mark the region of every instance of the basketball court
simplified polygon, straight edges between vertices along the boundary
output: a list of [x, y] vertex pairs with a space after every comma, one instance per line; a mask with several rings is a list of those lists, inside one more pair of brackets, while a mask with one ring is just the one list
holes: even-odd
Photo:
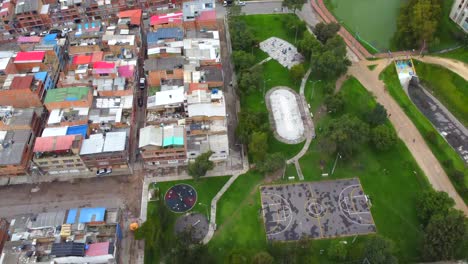
[[364, 192], [358, 178], [351, 179], [282, 185], [261, 186], [261, 194], [262, 210], [266, 232], [268, 240], [281, 241], [292, 241], [307, 238], [317, 239], [375, 233], [376, 229], [370, 210], [371, 204], [369, 198]]

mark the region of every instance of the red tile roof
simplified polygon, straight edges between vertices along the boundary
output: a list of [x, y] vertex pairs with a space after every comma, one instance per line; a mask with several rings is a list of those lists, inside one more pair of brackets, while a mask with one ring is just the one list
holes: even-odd
[[73, 142], [74, 141], [76, 137], [81, 137], [81, 135], [66, 135], [64, 136], [42, 137], [37, 137], [35, 143], [34, 148], [34, 152], [41, 152], [58, 151], [62, 151], [71, 149]]
[[93, 66], [94, 69], [113, 69], [115, 66], [115, 64], [110, 62], [100, 61], [96, 62], [95, 62]]
[[135, 10], [130, 10], [119, 12], [118, 17], [121, 18], [130, 18], [130, 20], [131, 24], [135, 25], [139, 25], [141, 24], [142, 10], [140, 9], [133, 9]]
[[90, 55], [78, 55], [73, 58], [73, 64], [78, 65], [85, 64], [89, 64], [91, 62], [92, 58], [92, 56]]
[[17, 90], [24, 89], [30, 89], [34, 78], [33, 77], [32, 75], [27, 75], [29, 76], [18, 76], [14, 77], [10, 86], [10, 89], [19, 89]]
[[37, 62], [41, 62], [44, 59], [45, 55], [45, 51], [31, 51], [29, 52], [18, 52], [14, 62], [17, 63]]
[[206, 11], [203, 11], [197, 19], [199, 21], [205, 21], [216, 20], [216, 11], [214, 10], [210, 10]]
[[157, 25], [170, 23], [177, 24], [181, 24], [182, 22], [183, 13], [181, 12], [175, 12], [177, 13], [172, 13], [160, 15], [156, 15], [151, 17], [150, 20], [150, 25]]
[[88, 247], [88, 248], [85, 253], [86, 256], [100, 256], [109, 254], [109, 242], [102, 242], [98, 243], [89, 244]]
[[189, 89], [188, 94], [190, 94], [195, 91], [198, 90], [208, 90], [208, 84], [206, 83], [190, 83], [189, 85]]

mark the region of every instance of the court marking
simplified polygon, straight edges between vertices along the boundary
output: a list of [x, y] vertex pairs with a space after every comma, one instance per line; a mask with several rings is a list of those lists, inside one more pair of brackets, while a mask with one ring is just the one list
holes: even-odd
[[[341, 201], [345, 201], [345, 203], [348, 209], [349, 209], [349, 207], [346, 202], [346, 199], [343, 198], [347, 198], [349, 197], [344, 197], [343, 193], [348, 189], [350, 188], [357, 187], [361, 187], [361, 185], [359, 184], [353, 184], [355, 185], [350, 185], [346, 187], [341, 191], [339, 195], [338, 200], [339, 209], [348, 220], [358, 225], [366, 226], [373, 225], [375, 224], [373, 223], [360, 223], [350, 218], [346, 213], [350, 214], [351, 215], [358, 214], [356, 215], [363, 214], [370, 214], [371, 216], [371, 212], [370, 211], [354, 213], [355, 214], [350, 213], [349, 210], [345, 210], [343, 209]], [[363, 219], [361, 218], [363, 217], [359, 216], [360, 219]]]
[[[266, 192], [262, 194], [275, 196], [279, 198], [286, 203], [283, 205], [286, 206], [288, 209], [290, 213], [288, 219], [289, 217], [289, 221], [285, 228], [282, 228], [284, 229], [277, 232], [271, 233], [273, 232], [269, 232], [268, 231], [267, 236], [271, 236], [279, 234], [285, 232], [289, 227], [290, 226], [293, 219], [292, 210], [291, 206], [290, 206], [288, 201], [280, 195], [274, 193], [270, 193]], [[262, 204], [262, 210], [264, 217], [265, 220], [266, 218], [266, 214]], [[267, 222], [267, 221], [264, 221], [266, 226]], [[278, 225], [275, 227], [278, 228]]]

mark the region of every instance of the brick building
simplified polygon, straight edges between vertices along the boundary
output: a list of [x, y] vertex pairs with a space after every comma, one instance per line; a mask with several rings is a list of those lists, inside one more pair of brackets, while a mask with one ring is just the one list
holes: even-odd
[[89, 108], [92, 104], [93, 100], [92, 98], [93, 96], [89, 87], [70, 87], [66, 88], [60, 88], [49, 90], [44, 101], [44, 106], [50, 111], [56, 109], [75, 108]]
[[0, 89], [0, 105], [10, 105], [14, 107], [22, 108], [37, 107], [42, 107], [42, 103], [44, 98], [45, 92], [44, 83], [34, 75], [28, 75], [24, 76], [12, 74], [7, 76], [3, 85]]
[[2, 218], [0, 218], [0, 254], [1, 254], [6, 241], [7, 241], [9, 237], [8, 233], [9, 227], [9, 223], [6, 219]]
[[169, 58], [165, 58], [151, 59], [145, 60], [144, 69], [148, 77], [148, 82], [149, 86], [159, 86], [165, 84], [165, 82], [175, 79], [184, 80], [184, 70], [185, 58], [181, 57], [171, 57]]
[[15, 18], [18, 23], [20, 28], [22, 32], [29, 32], [37, 30], [42, 30], [47, 28], [50, 26], [49, 9], [49, 5], [44, 5], [42, 0], [19, 0], [16, 2], [15, 13], [16, 17]]

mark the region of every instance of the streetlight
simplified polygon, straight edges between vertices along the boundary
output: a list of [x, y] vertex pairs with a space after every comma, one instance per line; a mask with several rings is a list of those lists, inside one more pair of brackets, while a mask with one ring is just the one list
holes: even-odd
[[310, 81], [308, 82], [312, 83], [312, 88], [311, 99], [312, 99], [314, 92], [314, 88], [316, 83], [321, 82], [321, 80], [316, 80], [318, 81]]
[[266, 81], [264, 78], [263, 83], [263, 103], [265, 99], [265, 90], [266, 82], [271, 80], [272, 79], [267, 79]]
[[202, 206], [205, 206], [206, 210], [207, 216], [208, 221], [210, 221], [210, 216], [208, 210], [208, 206], [200, 202], [198, 204]]

